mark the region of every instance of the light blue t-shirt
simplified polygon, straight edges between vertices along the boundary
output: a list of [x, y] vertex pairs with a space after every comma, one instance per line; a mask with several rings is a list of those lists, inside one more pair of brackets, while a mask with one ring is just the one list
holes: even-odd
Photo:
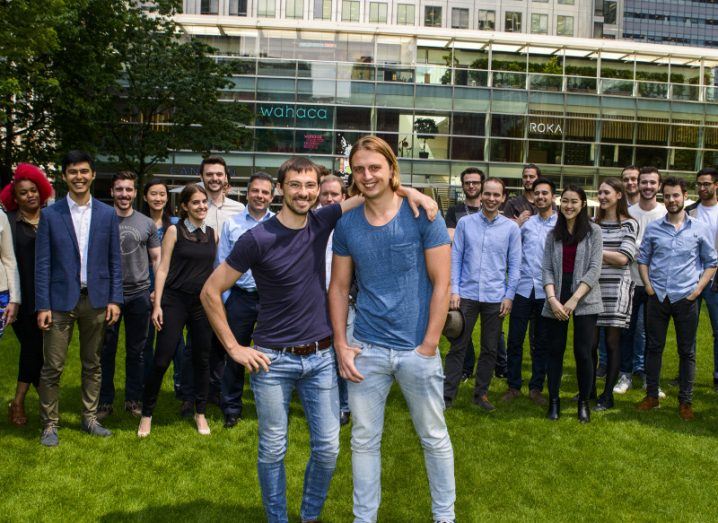
[[439, 216], [431, 223], [422, 209], [419, 219], [415, 218], [406, 200], [404, 200], [397, 215], [384, 226], [373, 226], [368, 223], [362, 205], [343, 215], [335, 229], [333, 241], [333, 252], [339, 256], [352, 256], [358, 287], [354, 336], [359, 341], [397, 350], [412, 350], [423, 342], [428, 322], [430, 301], [433, 289], [427, 273], [424, 250], [451, 243], [443, 218]]

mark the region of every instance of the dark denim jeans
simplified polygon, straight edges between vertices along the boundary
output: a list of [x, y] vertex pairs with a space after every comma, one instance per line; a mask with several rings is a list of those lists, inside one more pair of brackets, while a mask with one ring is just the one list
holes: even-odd
[[711, 324], [713, 339], [714, 374], [714, 382], [718, 377], [718, 293], [712, 289], [712, 285], [708, 285], [703, 291], [697, 302], [698, 314], [700, 315], [702, 301], [705, 301]]
[[646, 344], [645, 321], [645, 306], [648, 297], [643, 286], [636, 285], [633, 292], [632, 311], [629, 328], [624, 330], [621, 337], [621, 361], [620, 372], [625, 374], [636, 373], [643, 373], [645, 370], [645, 352]]
[[[499, 340], [497, 349], [496, 362], [495, 366], [496, 370], [506, 372], [507, 366], [507, 349], [503, 329], [499, 333]], [[476, 362], [475, 349], [473, 341], [470, 337], [464, 361], [464, 366], [463, 373], [470, 377], [474, 372], [474, 366]]]
[[532, 365], [532, 371], [528, 390], [542, 390], [547, 371], [548, 359], [545, 332], [545, 324], [541, 316], [545, 299], [535, 299], [535, 294], [533, 290], [529, 298], [517, 294], [514, 299], [510, 316], [507, 349], [508, 365], [507, 363], [508, 384], [510, 388], [520, 390], [522, 385], [521, 369], [522, 365], [523, 346], [530, 321], [534, 326], [534, 349], [531, 353]]
[[101, 368], [102, 374], [99, 404], [113, 404], [115, 396], [114, 375], [120, 324], [124, 318], [126, 355], [125, 366], [125, 401], [141, 401], [143, 392], [144, 372], [143, 352], [145, 348], [151, 313], [151, 307], [149, 290], [125, 298], [125, 302], [121, 307], [121, 317], [115, 324], [106, 328], [101, 355]]
[[[233, 334], [239, 343], [244, 346], [249, 346], [259, 310], [259, 300], [257, 292], [249, 292], [233, 287], [225, 304], [228, 322]], [[223, 351], [226, 363], [222, 377], [221, 386], [220, 407], [225, 415], [240, 416], [243, 408], [242, 399], [244, 384], [245, 368], [228, 356], [222, 347], [219, 348]], [[219, 343], [216, 337], [214, 342]]]
[[681, 403], [692, 403], [692, 392], [695, 375], [696, 356], [695, 345], [698, 322], [698, 304], [684, 298], [672, 304], [667, 297], [661, 303], [655, 295], [649, 296], [646, 308], [646, 373], [647, 395], [658, 399], [659, 379], [668, 326], [672, 317], [674, 322], [679, 360], [679, 393], [678, 398]]
[[476, 322], [481, 314], [481, 350], [477, 366], [474, 397], [478, 398], [486, 394], [493, 374], [496, 361], [497, 350], [502, 321], [499, 317], [500, 303], [487, 303], [461, 298], [460, 308], [465, 317], [465, 328], [463, 334], [452, 342], [445, 361], [444, 399], [449, 402], [453, 401], [457, 393], [463, 370], [463, 364], [468, 343], [471, 338]]

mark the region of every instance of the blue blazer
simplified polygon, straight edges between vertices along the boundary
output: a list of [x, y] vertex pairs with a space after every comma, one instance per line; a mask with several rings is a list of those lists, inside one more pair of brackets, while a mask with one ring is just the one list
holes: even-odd
[[[54, 310], [66, 312], [71, 311], [76, 307], [80, 297], [80, 274], [81, 268], [79, 247], [74, 228], [67, 199], [64, 197], [42, 211], [36, 239], [35, 280], [36, 310]], [[104, 308], [110, 303], [122, 304], [123, 300], [120, 245], [119, 238], [119, 221], [113, 208], [93, 198], [92, 204], [87, 266], [87, 285], [90, 302], [93, 308]]]

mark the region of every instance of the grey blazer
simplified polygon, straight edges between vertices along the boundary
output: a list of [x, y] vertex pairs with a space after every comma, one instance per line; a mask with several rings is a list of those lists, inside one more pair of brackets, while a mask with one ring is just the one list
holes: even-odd
[[[595, 223], [591, 223], [591, 231], [577, 246], [571, 291], [575, 292], [581, 282], [585, 283], [590, 287], [590, 291], [580, 300], [574, 312], [576, 316], [603, 313], [603, 306], [599, 280], [601, 274], [603, 245], [601, 230]], [[563, 243], [554, 239], [553, 231], [548, 234], [546, 241], [542, 266], [542, 273], [543, 285], [551, 284], [555, 286], [557, 297], [560, 296], [562, 283], [562, 259]], [[542, 317], [555, 318], [546, 299], [542, 312]]]

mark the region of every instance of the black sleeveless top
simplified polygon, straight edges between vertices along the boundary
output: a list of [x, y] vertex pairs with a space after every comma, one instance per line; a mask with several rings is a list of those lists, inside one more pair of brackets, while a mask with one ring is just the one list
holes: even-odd
[[177, 238], [171, 257], [169, 270], [165, 286], [167, 288], [186, 293], [198, 295], [214, 268], [214, 263], [217, 250], [213, 228], [206, 226], [204, 234], [199, 228], [190, 234], [183, 220], [176, 224], [177, 232]]

